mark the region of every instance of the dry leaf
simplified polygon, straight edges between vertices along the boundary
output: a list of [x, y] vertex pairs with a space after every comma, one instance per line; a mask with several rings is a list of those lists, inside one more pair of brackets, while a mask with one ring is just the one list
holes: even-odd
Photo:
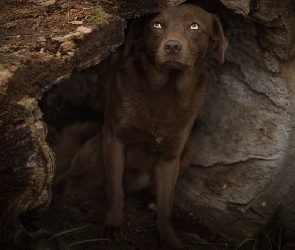
[[68, 23], [70, 23], [76, 25], [82, 25], [83, 23], [83, 21], [72, 21]]

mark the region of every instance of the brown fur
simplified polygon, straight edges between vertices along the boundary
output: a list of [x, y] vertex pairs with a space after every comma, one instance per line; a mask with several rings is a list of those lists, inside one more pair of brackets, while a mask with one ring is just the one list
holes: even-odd
[[[58, 198], [65, 193], [71, 193], [73, 194], [94, 192], [105, 185], [105, 170], [103, 156], [103, 140], [101, 128], [102, 128], [101, 124], [90, 122], [78, 122], [64, 128], [60, 135], [57, 136], [55, 145], [50, 145], [55, 153], [57, 170], [54, 183], [53, 184], [54, 198]], [[150, 193], [154, 193], [153, 183], [153, 179], [150, 173], [129, 169], [124, 170], [123, 185], [124, 193], [128, 194], [148, 187]], [[192, 131], [181, 155], [181, 163], [179, 176], [181, 176], [189, 166], [193, 155], [196, 149], [196, 133]]]
[[57, 168], [56, 171], [56, 175], [59, 175], [65, 172], [70, 168], [71, 162], [73, 158], [80, 149], [85, 142], [87, 140], [91, 137], [97, 134], [101, 129], [102, 125], [97, 123], [89, 122], [82, 123], [76, 123], [66, 127], [63, 129], [62, 133], [56, 135], [54, 139], [54, 144], [51, 144], [51, 147], [55, 154]]
[[[154, 178], [156, 189], [157, 216], [156, 227], [159, 232], [162, 242], [170, 248], [182, 248], [182, 245], [174, 231], [172, 223], [172, 209], [175, 183], [179, 173], [181, 159], [190, 160], [192, 154], [182, 154], [197, 114], [203, 102], [205, 95], [205, 62], [208, 51], [212, 49], [217, 49], [221, 63], [224, 59], [224, 52], [227, 46], [227, 41], [217, 18], [194, 5], [185, 4], [177, 7], [172, 7], [156, 15], [135, 22], [130, 29], [123, 60], [117, 72], [115, 80], [108, 85], [107, 94], [107, 103], [105, 113], [105, 123], [103, 127], [103, 145], [104, 161], [106, 169], [106, 187], [109, 206], [104, 227], [105, 236], [117, 241], [122, 237], [123, 207], [124, 200], [123, 181], [124, 169], [150, 173]], [[171, 50], [167, 52], [166, 46], [168, 41], [173, 41]], [[190, 29], [191, 23], [198, 23], [199, 29]], [[154, 28], [155, 22], [160, 23], [163, 28]], [[175, 43], [181, 44], [181, 49], [173, 47]]]
[[[56, 173], [52, 189], [54, 193], [54, 199], [58, 198], [66, 192], [81, 192], [81, 190], [85, 190], [87, 192], [95, 190], [104, 183], [104, 172], [102, 150], [102, 131], [101, 133], [102, 124], [91, 122], [79, 122], [64, 128], [62, 132], [56, 136], [55, 142], [51, 147], [55, 154], [56, 164]], [[99, 154], [96, 152], [102, 152]]]

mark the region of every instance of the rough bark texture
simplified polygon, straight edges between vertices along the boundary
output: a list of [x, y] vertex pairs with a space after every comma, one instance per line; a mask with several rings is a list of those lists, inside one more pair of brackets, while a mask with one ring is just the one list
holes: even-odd
[[124, 41], [125, 20], [113, 14], [119, 14], [123, 17], [133, 17], [157, 11], [170, 5], [178, 4], [182, 1], [168, 1], [159, 3], [158, 1], [131, 1], [127, 4], [123, 1], [96, 1], [92, 2], [43, 0], [33, 1], [1, 1], [0, 24], [0, 143], [0, 194], [1, 244], [13, 244], [12, 249], [18, 249], [26, 241], [32, 240], [34, 233], [27, 224], [46, 209], [51, 200], [51, 185], [54, 172], [54, 157], [45, 140], [46, 134], [46, 124], [41, 121], [42, 115], [37, 102], [48, 89], [68, 78], [74, 69], [82, 70], [87, 67], [97, 64]]
[[224, 7], [220, 7], [218, 13], [224, 23], [225, 33], [229, 40], [229, 45], [226, 55], [226, 64], [219, 66], [212, 62], [213, 69], [209, 69], [208, 94], [206, 102], [199, 116], [199, 128], [198, 149], [193, 163], [197, 166], [190, 169], [188, 174], [179, 184], [180, 193], [185, 193], [197, 208], [207, 208], [202, 211], [204, 220], [212, 227], [239, 240], [252, 237], [267, 224], [276, 225], [272, 218], [282, 205], [281, 216], [278, 220], [285, 240], [294, 238], [295, 199], [293, 195], [295, 187], [294, 143], [294, 92], [295, 68], [294, 49], [295, 1], [250, 1], [232, 1], [222, 1], [226, 7], [242, 15], [236, 15]]
[[[200, 1], [190, 1], [218, 14], [224, 25], [225, 33], [229, 40], [225, 64], [221, 66], [212, 57], [208, 71], [208, 95], [203, 109], [198, 118], [199, 127], [198, 150], [194, 159], [194, 167], [190, 168], [187, 175], [179, 181], [177, 189], [177, 199], [186, 199], [194, 206], [203, 223], [228, 238], [232, 237], [241, 242], [247, 238], [256, 237], [264, 226], [283, 226], [283, 234], [286, 240], [294, 239], [295, 215], [295, 202], [294, 198], [295, 180], [294, 152], [295, 142], [295, 86], [295, 5], [294, 0], [263, 0], [259, 1], [211, 0], [204, 3]], [[26, 224], [37, 216], [48, 206], [51, 196], [50, 188], [54, 172], [54, 157], [45, 140], [47, 126], [42, 121], [42, 116], [37, 100], [54, 85], [68, 78], [74, 69], [81, 70], [98, 63], [123, 42], [125, 22], [123, 18], [130, 18], [154, 12], [171, 5], [181, 4], [181, 0], [167, 1], [96, 1], [87, 3], [80, 1], [33, 0], [0, 2], [0, 179], [0, 212], [2, 243], [13, 242], [17, 245], [33, 236]], [[280, 218], [275, 216], [280, 209]]]

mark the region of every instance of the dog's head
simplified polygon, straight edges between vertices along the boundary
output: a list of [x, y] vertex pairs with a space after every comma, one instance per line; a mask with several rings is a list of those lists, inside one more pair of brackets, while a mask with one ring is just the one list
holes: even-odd
[[158, 67], [163, 67], [171, 69], [178, 69], [180, 70], [196, 66], [205, 58], [210, 49], [217, 49], [220, 62], [223, 63], [224, 59], [224, 53], [228, 44], [227, 40], [224, 36], [222, 28], [217, 17], [205, 11], [201, 8], [195, 5], [189, 4], [185, 4], [174, 7], [171, 7], [160, 13], [136, 20], [131, 26], [125, 47], [124, 56], [128, 55], [134, 45], [138, 49], [143, 50], [151, 63]]

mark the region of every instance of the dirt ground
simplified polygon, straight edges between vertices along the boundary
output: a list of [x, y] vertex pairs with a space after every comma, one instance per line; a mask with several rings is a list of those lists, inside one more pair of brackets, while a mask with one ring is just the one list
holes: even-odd
[[[58, 198], [53, 198], [53, 201], [48, 210], [39, 221], [35, 222], [37, 226], [42, 228], [52, 235], [69, 230], [81, 227], [83, 229], [58, 236], [52, 242], [55, 244], [51, 245], [49, 240], [41, 249], [40, 245], [36, 245], [34, 250], [42, 250], [46, 249], [53, 250], [62, 249], [72, 243], [94, 239], [102, 239], [101, 229], [103, 224], [106, 208], [106, 203], [103, 190], [98, 190], [97, 192], [76, 194], [66, 194]], [[78, 244], [70, 247], [67, 249], [78, 250], [116, 249], [127, 250], [133, 249], [135, 250], [166, 249], [160, 243], [160, 239], [155, 227], [156, 212], [148, 209], [147, 203], [143, 198], [143, 194], [140, 192], [135, 194], [125, 197], [124, 210], [124, 238], [117, 246], [106, 240]], [[295, 250], [294, 242], [283, 246], [255, 245], [253, 240], [246, 241], [239, 245], [234, 242], [227, 242], [219, 235], [214, 234], [211, 230], [203, 225], [197, 211], [181, 197], [176, 195], [175, 199], [173, 215], [174, 227], [181, 240], [188, 249], [211, 250], [248, 250], [252, 249], [261, 250]]]
[[10, 54], [16, 52], [38, 52], [49, 55], [57, 55], [60, 45], [57, 41], [58, 36], [59, 38], [76, 31], [80, 25], [89, 26], [102, 25], [109, 22], [110, 15], [119, 15], [125, 17], [130, 17], [135, 14], [139, 16], [138, 12], [142, 14], [153, 10], [157, 5], [152, 6], [148, 3], [144, 3], [144, 1], [133, 1], [127, 5], [120, 1], [104, 0], [90, 0], [86, 1], [80, 0], [71, 1], [67, 0], [40, 0], [36, 1], [30, 0], [25, 1], [11, 0], [10, 1], [0, 0], [0, 53]]
[[119, 3], [115, 5], [114, 1], [106, 0], [87, 0], [89, 1], [78, 0], [72, 1], [64, 0], [54, 1], [56, 0], [22, 1], [12, 0], [10, 1], [0, 0], [0, 53], [10, 54], [16, 52], [39, 52], [45, 54], [56, 55], [59, 49], [59, 44], [55, 38], [62, 37], [76, 31], [77, 27], [82, 25], [87, 26], [100, 25], [108, 22], [111, 17], [107, 14], [116, 15], [119, 13], [124, 13], [123, 16], [126, 16], [140, 6], [145, 6], [142, 2], [132, 4], [125, 6]]
[[[71, 243], [91, 239], [97, 239], [101, 237], [101, 227], [103, 223], [105, 211], [105, 200], [101, 190], [98, 193], [73, 195], [68, 194], [53, 201], [48, 211], [36, 224], [53, 234], [87, 225], [88, 226], [78, 231], [67, 234], [63, 236], [57, 237], [61, 248]], [[155, 223], [156, 213], [144, 206], [141, 198], [141, 194], [136, 194], [125, 198], [124, 225], [124, 239], [119, 245], [115, 246], [106, 241], [82, 244], [71, 247], [70, 249], [79, 249], [83, 250], [102, 249], [165, 249], [161, 247], [158, 234], [155, 228]], [[199, 218], [191, 211], [183, 209], [176, 203], [174, 207], [174, 225], [177, 232], [181, 239], [188, 247], [188, 249], [234, 249], [222, 242], [221, 238], [215, 235], [202, 225]]]
[[[59, 236], [51, 241], [46, 241], [46, 244], [36, 245], [34, 250], [42, 250], [47, 249], [52, 250], [63, 249], [70, 244], [89, 240], [94, 238], [96, 242], [76, 244], [66, 249], [79, 250], [116, 249], [127, 250], [132, 249], [136, 250], [161, 249], [167, 249], [160, 245], [160, 239], [155, 227], [156, 212], [148, 209], [147, 205], [143, 198], [142, 193], [139, 193], [125, 197], [124, 210], [124, 239], [117, 245], [105, 240], [101, 240], [101, 228], [103, 224], [106, 208], [106, 203], [103, 190], [99, 190], [95, 193], [67, 194], [58, 198], [53, 198], [53, 201], [48, 210], [41, 219], [35, 224], [53, 235], [69, 230], [82, 227], [82, 229]], [[255, 246], [254, 241], [246, 241], [242, 244], [238, 245], [233, 242], [225, 242], [220, 235], [216, 235], [202, 224], [201, 218], [198, 217], [198, 213], [184, 200], [176, 195], [175, 199], [173, 215], [174, 227], [181, 240], [188, 249], [211, 250], [226, 250], [235, 249], [246, 250], [250, 249], [267, 250], [272, 249], [291, 250], [295, 249], [295, 245], [291, 243], [281, 247], [271, 246]]]
[[73, 2], [65, 1], [59, 1], [52, 5], [47, 5], [45, 1], [41, 1], [39, 5], [31, 3], [24, 4], [22, 1], [10, 1], [8, 5], [1, 0], [0, 9], [0, 20], [2, 20], [0, 26], [0, 53], [9, 53], [25, 51], [46, 53], [51, 54], [56, 54], [58, 50], [58, 44], [54, 43], [51, 38], [65, 35], [76, 30], [77, 26], [74, 21], [88, 22], [92, 21], [91, 8], [94, 4], [90, 2], [82, 2], [77, 1]]

